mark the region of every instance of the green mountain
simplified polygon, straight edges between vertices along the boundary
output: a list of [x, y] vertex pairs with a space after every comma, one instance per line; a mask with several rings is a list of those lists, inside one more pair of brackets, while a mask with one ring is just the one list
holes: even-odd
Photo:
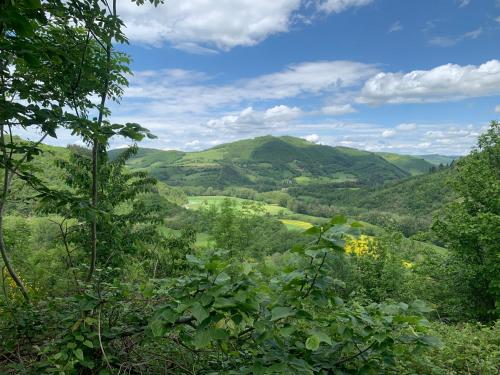
[[423, 157], [407, 155], [404, 155], [393, 153], [378, 152], [376, 153], [392, 164], [396, 165], [398, 167], [413, 176], [415, 175], [424, 174], [430, 171], [434, 164], [424, 159]]
[[324, 205], [332, 208], [337, 212], [342, 212], [377, 225], [393, 225], [390, 223], [398, 223], [405, 234], [413, 234], [419, 231], [428, 229], [432, 222], [434, 216], [445, 204], [454, 200], [455, 196], [452, 188], [448, 182], [454, 172], [453, 168], [447, 167], [431, 173], [411, 177], [377, 186], [369, 186], [358, 188], [338, 188], [333, 184], [311, 184], [306, 186], [292, 187], [287, 190], [288, 194], [295, 198], [313, 205]]
[[171, 185], [184, 186], [196, 186], [220, 188], [231, 186], [249, 187], [260, 190], [273, 190], [290, 186], [307, 184], [311, 182], [333, 183], [350, 182], [360, 182], [364, 184], [379, 184], [408, 177], [409, 173], [374, 153], [343, 147], [334, 147], [314, 144], [300, 138], [264, 136], [221, 145], [204, 151], [196, 152], [166, 151], [150, 149], [142, 149], [129, 163], [130, 167], [146, 170], [159, 179]]
[[461, 157], [459, 156], [448, 156], [436, 154], [430, 154], [426, 155], [421, 155], [415, 156], [422, 159], [423, 159], [428, 162], [434, 165], [434, 166], [445, 165], [449, 165], [455, 160], [459, 159]]

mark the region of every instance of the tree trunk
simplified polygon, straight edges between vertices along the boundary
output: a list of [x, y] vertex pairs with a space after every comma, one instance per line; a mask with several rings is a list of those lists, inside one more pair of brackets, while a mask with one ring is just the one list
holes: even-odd
[[99, 145], [97, 140], [94, 140], [92, 150], [92, 182], [91, 201], [91, 205], [94, 212], [93, 213], [91, 224], [91, 256], [89, 272], [87, 277], [87, 281], [91, 280], [96, 267], [97, 249], [97, 213], [98, 191], [97, 185], [98, 175], [98, 149]]

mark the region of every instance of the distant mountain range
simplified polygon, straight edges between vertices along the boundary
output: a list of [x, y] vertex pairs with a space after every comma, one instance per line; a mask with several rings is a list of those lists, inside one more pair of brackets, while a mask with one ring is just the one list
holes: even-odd
[[[334, 147], [315, 144], [300, 138], [285, 136], [280, 137], [264, 136], [220, 145], [210, 149], [196, 152], [166, 151], [142, 148], [129, 162], [130, 168], [146, 170], [159, 179], [171, 185], [223, 188], [231, 186], [248, 187], [261, 191], [278, 189], [295, 185], [306, 185], [310, 183], [334, 183], [376, 185], [428, 172], [436, 164], [449, 164], [453, 158], [439, 155], [413, 156], [385, 153], [376, 153], [343, 147]], [[116, 154], [120, 150], [111, 150], [110, 155]]]

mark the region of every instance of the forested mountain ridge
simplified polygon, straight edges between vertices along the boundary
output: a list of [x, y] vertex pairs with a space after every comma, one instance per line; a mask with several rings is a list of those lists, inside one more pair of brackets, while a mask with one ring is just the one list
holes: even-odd
[[[392, 154], [380, 154], [344, 147], [336, 147], [314, 144], [303, 139], [287, 136], [278, 137], [270, 136], [251, 138], [217, 146], [208, 150], [194, 152], [166, 151], [150, 149], [140, 149], [137, 155], [129, 161], [129, 167], [146, 170], [159, 179], [173, 185], [214, 187], [219, 189], [230, 186], [249, 187], [262, 191], [273, 190], [294, 185], [306, 185], [312, 182], [334, 183], [351, 182], [362, 182], [366, 184], [380, 184], [405, 178], [411, 175], [426, 173], [433, 165], [419, 158]], [[118, 151], [112, 150], [111, 155]]]

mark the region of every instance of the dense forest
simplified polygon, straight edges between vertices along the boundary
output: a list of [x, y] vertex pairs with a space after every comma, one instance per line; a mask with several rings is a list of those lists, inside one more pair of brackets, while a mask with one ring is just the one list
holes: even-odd
[[[155, 135], [138, 123], [111, 123], [110, 101], [118, 104], [128, 81], [129, 57], [117, 48], [127, 42], [116, 1], [98, 0], [0, 0], [0, 251], [2, 255], [0, 293], [0, 374], [499, 374], [500, 370], [500, 122], [492, 121], [469, 155], [460, 158], [435, 155], [413, 157], [318, 145], [293, 137], [259, 137], [192, 153], [141, 149], [135, 143]], [[44, 143], [68, 130], [82, 141], [80, 146], [56, 147]], [[108, 150], [112, 137], [123, 137], [135, 145], [124, 150]], [[156, 6], [169, 6], [158, 0], [149, 0]], [[144, 0], [133, 1], [143, 7]]]

